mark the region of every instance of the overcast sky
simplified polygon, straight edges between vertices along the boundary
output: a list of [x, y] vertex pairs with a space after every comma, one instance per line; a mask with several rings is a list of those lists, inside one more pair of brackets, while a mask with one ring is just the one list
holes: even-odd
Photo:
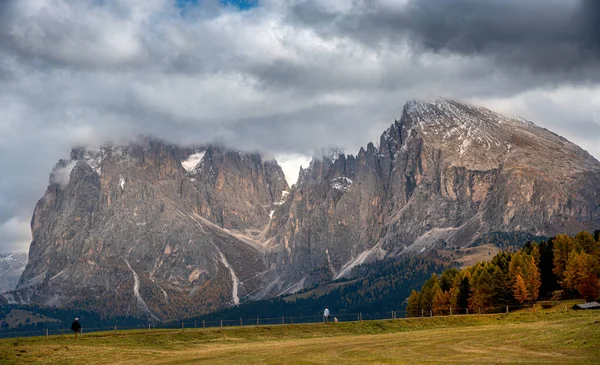
[[528, 119], [574, 141], [599, 159], [600, 155], [600, 0], [266, 0], [252, 1], [230, 0], [0, 0], [0, 252], [26, 251], [30, 242], [29, 223], [36, 202], [44, 193], [52, 167], [73, 145], [123, 141], [147, 134], [185, 145], [219, 141], [240, 149], [264, 152], [279, 159], [292, 183], [300, 163], [306, 163], [314, 151], [335, 144], [353, 154], [370, 141], [376, 141], [384, 128], [398, 118], [407, 99], [452, 98]]

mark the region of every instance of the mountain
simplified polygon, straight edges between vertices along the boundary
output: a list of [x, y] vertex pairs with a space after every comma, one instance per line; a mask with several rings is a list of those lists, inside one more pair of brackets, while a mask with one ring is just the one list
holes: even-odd
[[149, 139], [123, 146], [109, 146], [96, 150], [81, 148], [72, 150], [71, 159], [59, 161], [50, 178], [50, 186], [36, 207], [32, 221], [33, 238], [28, 263], [16, 290], [3, 296], [6, 302], [33, 303], [99, 310], [108, 315], [134, 315], [167, 320], [205, 313], [247, 301], [289, 294], [314, 285], [348, 277], [357, 265], [441, 248], [452, 249], [508, 237], [551, 236], [560, 232], [571, 233], [600, 227], [600, 163], [581, 148], [553, 133], [524, 120], [506, 117], [486, 109], [445, 100], [429, 102], [407, 102], [400, 120], [394, 122], [382, 135], [377, 147], [371, 142], [355, 156], [334, 151], [313, 159], [308, 167], [300, 171], [298, 181], [290, 190], [276, 161], [264, 161], [260, 155], [241, 153], [216, 146], [185, 148]]
[[15, 289], [22, 273], [27, 263], [27, 253], [12, 253], [10, 254], [0, 254], [0, 293], [6, 292]]
[[257, 240], [269, 220], [270, 213], [288, 189], [282, 170], [275, 161], [265, 161], [257, 154], [244, 154], [218, 147], [182, 148], [154, 140], [145, 140], [125, 146], [107, 146], [97, 150], [79, 148], [72, 151], [70, 159], [59, 162], [52, 173], [47, 191], [36, 207], [31, 224], [33, 237], [29, 254], [29, 262], [14, 293], [3, 295], [9, 303], [37, 303], [45, 305], [67, 306], [99, 311], [113, 315], [129, 314], [154, 318], [170, 318], [238, 303], [240, 298], [255, 290], [261, 283], [260, 272], [267, 269], [265, 261], [266, 250]]
[[319, 268], [327, 267], [331, 278], [338, 279], [347, 275], [357, 265], [386, 257], [419, 252], [435, 248], [456, 248], [468, 246], [492, 233], [518, 232], [538, 236], [551, 236], [561, 232], [575, 233], [600, 226], [600, 162], [576, 145], [553, 133], [521, 119], [509, 118], [486, 109], [446, 100], [429, 102], [407, 102], [400, 121], [395, 121], [381, 136], [378, 147], [371, 143], [356, 156], [339, 154], [313, 160], [308, 168], [300, 172], [299, 180], [284, 204], [275, 211], [268, 235], [279, 248], [276, 280], [279, 284], [270, 293], [276, 294], [287, 287], [294, 291], [312, 281]]

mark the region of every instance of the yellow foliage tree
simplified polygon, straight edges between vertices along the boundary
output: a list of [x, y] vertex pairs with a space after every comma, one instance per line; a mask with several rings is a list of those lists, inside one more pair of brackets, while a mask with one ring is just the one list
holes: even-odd
[[564, 278], [564, 273], [566, 269], [569, 259], [569, 254], [573, 248], [573, 239], [565, 234], [560, 234], [556, 236], [553, 242], [553, 265], [554, 263], [553, 272], [556, 276], [560, 283]]
[[515, 282], [513, 288], [513, 292], [514, 296], [521, 304], [529, 300], [529, 291], [525, 282], [525, 281], [521, 275], [522, 274], [517, 274]]
[[600, 279], [598, 275], [600, 265], [594, 256], [583, 252], [579, 253], [575, 252], [570, 255], [568, 264], [566, 268], [562, 285], [571, 290], [577, 290], [581, 296], [590, 301], [595, 300], [600, 294]]
[[530, 260], [529, 266], [527, 274], [527, 287], [529, 294], [530, 300], [534, 301], [538, 298], [541, 285], [541, 276], [537, 264], [533, 255]]

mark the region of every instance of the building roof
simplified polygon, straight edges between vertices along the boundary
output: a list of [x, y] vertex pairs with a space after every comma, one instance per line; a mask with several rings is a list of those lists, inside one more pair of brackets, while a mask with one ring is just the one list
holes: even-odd
[[590, 302], [582, 304], [577, 304], [573, 306], [573, 309], [600, 309], [600, 303], [599, 303], [595, 301], [594, 302]]

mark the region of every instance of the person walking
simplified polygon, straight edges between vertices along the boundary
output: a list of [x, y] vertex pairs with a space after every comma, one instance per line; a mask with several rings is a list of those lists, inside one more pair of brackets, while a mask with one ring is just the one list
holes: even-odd
[[76, 340], [80, 332], [82, 327], [79, 321], [79, 318], [75, 318], [71, 325], [71, 329], [74, 333], [75, 337]]
[[328, 320], [330, 313], [328, 308], [327, 305], [323, 313], [325, 323], [327, 324], [329, 323]]

